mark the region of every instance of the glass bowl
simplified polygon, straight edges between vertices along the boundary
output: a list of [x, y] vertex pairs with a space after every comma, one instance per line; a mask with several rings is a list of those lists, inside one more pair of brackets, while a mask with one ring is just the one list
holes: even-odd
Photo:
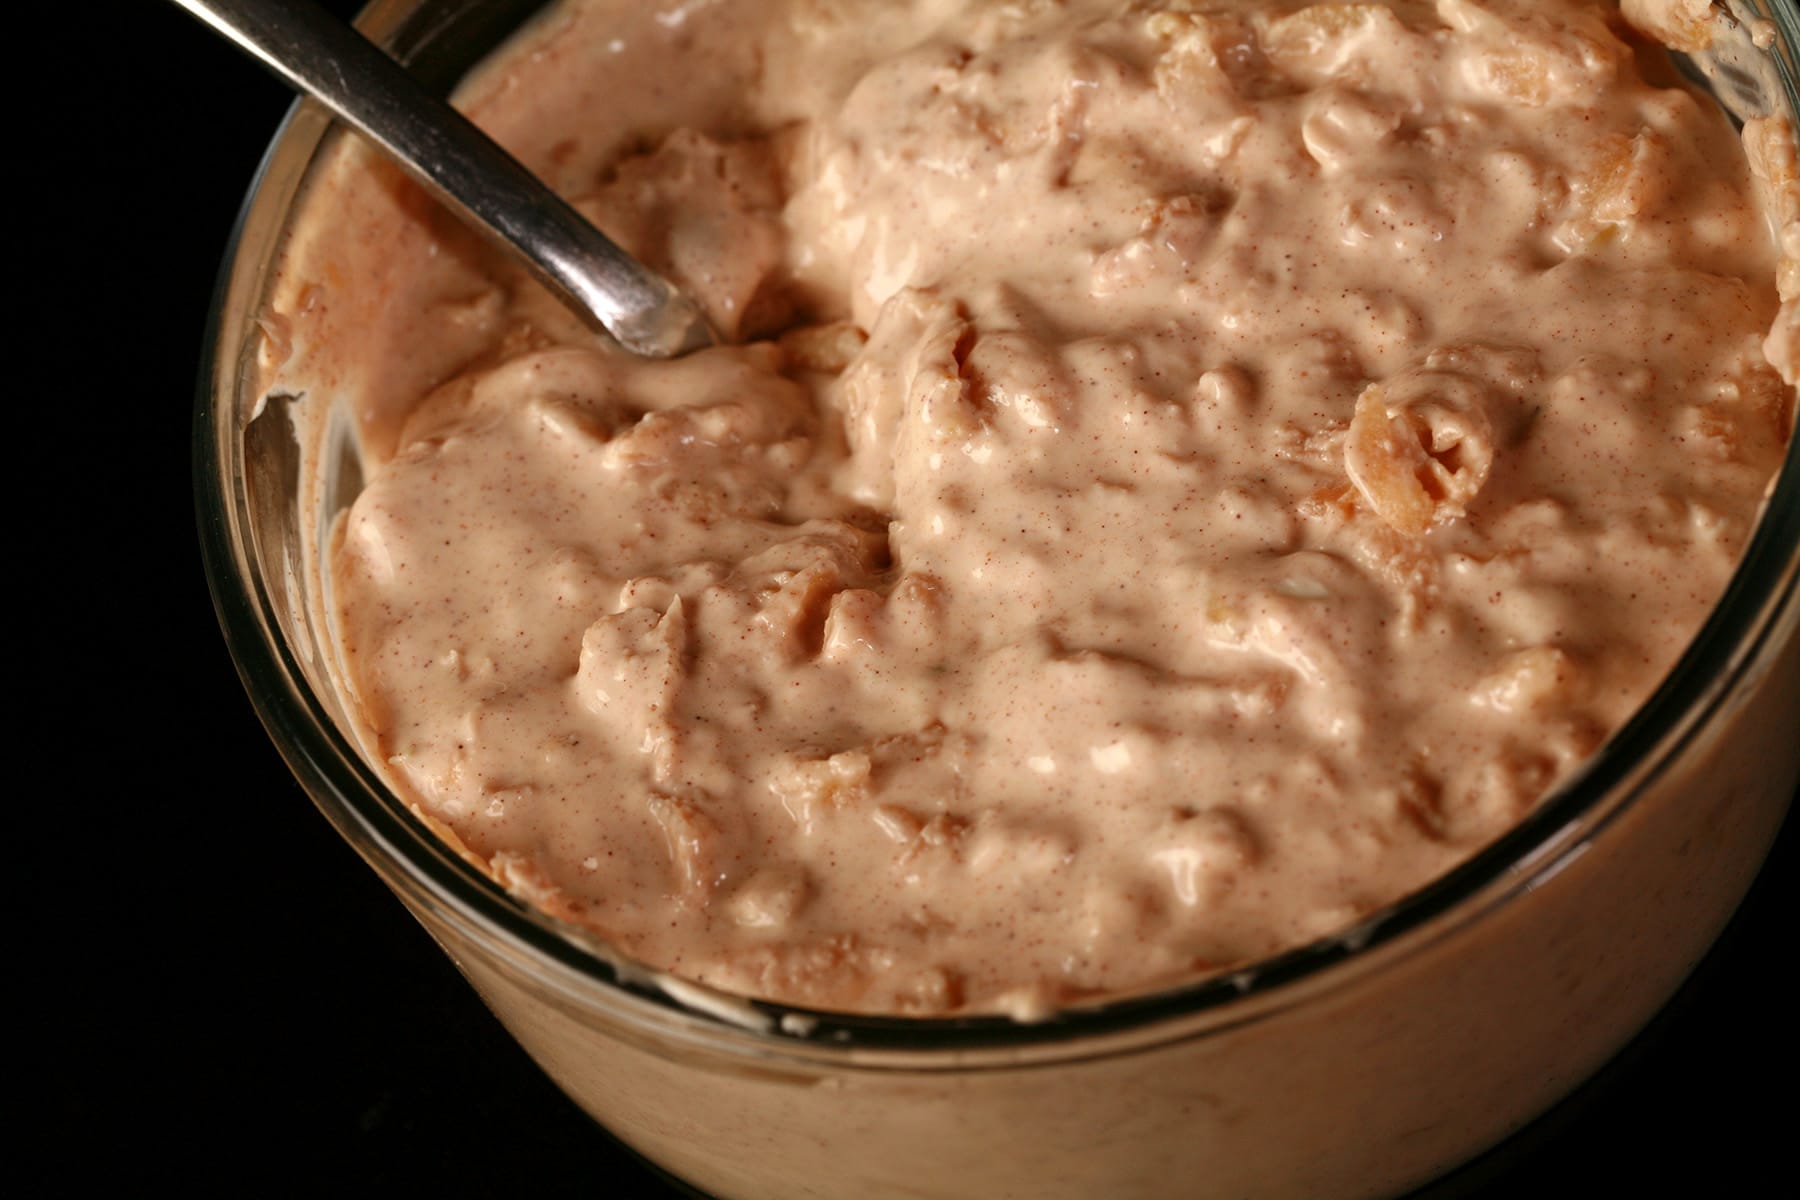
[[[206, 567], [229, 648], [269, 734], [315, 804], [437, 940], [511, 1033], [568, 1095], [629, 1145], [683, 1180], [719, 1196], [1380, 1196], [1425, 1183], [1499, 1141], [1586, 1080], [1661, 1008], [1726, 923], [1776, 834], [1800, 767], [1800, 440], [1791, 446], [1759, 527], [1723, 600], [1662, 687], [1587, 767], [1505, 836], [1449, 874], [1344, 932], [1219, 978], [1019, 1024], [1004, 1017], [924, 1019], [838, 1016], [734, 999], [667, 978], [579, 937], [497, 888], [415, 818], [362, 757], [324, 667], [331, 653], [319, 607], [321, 530], [361, 483], [344, 423], [327, 421], [313, 446], [296, 437], [298, 399], [265, 393], [265, 307], [307, 179], [336, 136], [319, 110], [301, 104], [278, 135], [244, 209], [215, 302], [196, 426], [196, 480]], [[537, 0], [377, 0], [359, 23], [435, 86], [446, 87], [538, 7]], [[1737, 112], [1800, 111], [1800, 19], [1776, 0], [1738, 0], [1736, 8], [1774, 21], [1776, 46], [1697, 64]]]

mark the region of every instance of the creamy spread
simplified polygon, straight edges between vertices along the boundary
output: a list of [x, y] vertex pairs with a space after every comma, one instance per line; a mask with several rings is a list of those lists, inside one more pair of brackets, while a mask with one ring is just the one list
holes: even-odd
[[[1739, 138], [1611, 4], [1531, 0], [1396, 0], [1390, 3], [595, 0], [563, 5], [464, 88], [464, 107], [621, 242], [697, 296], [733, 345], [664, 364], [635, 360], [592, 336], [353, 143], [318, 178], [268, 319], [272, 384], [355, 412], [368, 479], [329, 547], [341, 675], [368, 751], [415, 810], [511, 890], [657, 968], [733, 992], [822, 1008], [924, 1014], [1046, 1009], [1175, 983], [1328, 935], [1431, 880], [1514, 823], [1620, 725], [1662, 677], [1722, 589], [1792, 425], [1796, 318], [1777, 290], [1777, 246]], [[1792, 140], [1761, 124], [1749, 131], [1762, 190], [1795, 205]], [[1687, 10], [1628, 3], [1643, 28]]]

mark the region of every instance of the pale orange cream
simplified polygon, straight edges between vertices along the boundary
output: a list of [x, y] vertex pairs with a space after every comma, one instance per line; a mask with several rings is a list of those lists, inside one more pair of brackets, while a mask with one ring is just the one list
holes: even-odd
[[567, 3], [464, 90], [467, 109], [621, 241], [697, 296], [735, 345], [671, 363], [638, 362], [589, 335], [354, 146], [317, 182], [271, 317], [283, 386], [356, 411], [370, 474], [329, 556], [345, 689], [392, 786], [509, 888], [652, 966], [733, 992], [829, 1009], [929, 1014], [1046, 1009], [1194, 978], [1331, 933], [1431, 880], [1518, 820], [1644, 700], [1720, 593], [1790, 429], [1794, 396], [1763, 350], [1778, 321], [1777, 250], [1736, 134], [1608, 4], [1508, 0], [1331, 4], [760, 0]]

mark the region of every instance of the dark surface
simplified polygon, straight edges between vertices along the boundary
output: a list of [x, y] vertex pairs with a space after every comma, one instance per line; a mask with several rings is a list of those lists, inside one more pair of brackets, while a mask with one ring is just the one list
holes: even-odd
[[[196, 546], [189, 479], [192, 394], [208, 294], [240, 197], [288, 100], [280, 87], [168, 4], [123, 0], [69, 13], [57, 56], [79, 48], [85, 100], [27, 156], [33, 183], [52, 181], [49, 229], [81, 235], [53, 249], [33, 224], [13, 231], [26, 263], [71, 283], [51, 290], [53, 321], [29, 319], [15, 351], [53, 369], [33, 395], [53, 424], [27, 472], [59, 548], [78, 535], [83, 551], [29, 549], [18, 589], [48, 622], [17, 638], [32, 665], [15, 752], [57, 774], [14, 778], [14, 846], [24, 889], [11, 926], [30, 966], [11, 986], [28, 1007], [12, 1038], [25, 1063], [26, 1153], [8, 1172], [28, 1195], [102, 1182], [125, 1187], [159, 1181], [209, 1192], [322, 1194], [328, 1189], [659, 1196], [659, 1184], [559, 1095], [498, 1026], [419, 927], [310, 807], [257, 724], [214, 623]], [[1455, 1194], [1495, 1198], [1593, 1187], [1607, 1193], [1765, 1194], [1791, 1170], [1795, 997], [1776, 985], [1794, 944], [1796, 841], [1791, 825], [1735, 927], [1674, 1011], [1595, 1088], [1461, 1185]]]

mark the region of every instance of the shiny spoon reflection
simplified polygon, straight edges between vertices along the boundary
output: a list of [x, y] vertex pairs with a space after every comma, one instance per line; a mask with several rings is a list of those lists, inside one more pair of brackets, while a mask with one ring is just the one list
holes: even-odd
[[574, 311], [636, 354], [659, 359], [714, 345], [718, 340], [696, 302], [622, 250], [458, 111], [431, 94], [379, 48], [309, 0], [173, 0], [375, 143], [442, 202], [515, 258]]

